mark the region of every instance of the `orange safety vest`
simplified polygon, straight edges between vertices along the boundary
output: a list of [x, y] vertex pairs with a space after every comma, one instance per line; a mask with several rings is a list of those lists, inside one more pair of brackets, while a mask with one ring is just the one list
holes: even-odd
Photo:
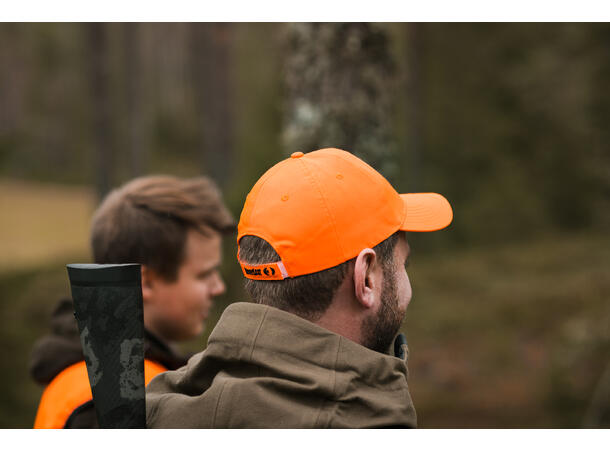
[[[81, 361], [66, 368], [51, 381], [42, 394], [34, 425], [34, 429], [63, 428], [67, 421], [76, 408], [92, 400], [92, 396], [85, 361]], [[157, 375], [167, 370], [164, 366], [145, 358], [145, 382], [146, 386]]]

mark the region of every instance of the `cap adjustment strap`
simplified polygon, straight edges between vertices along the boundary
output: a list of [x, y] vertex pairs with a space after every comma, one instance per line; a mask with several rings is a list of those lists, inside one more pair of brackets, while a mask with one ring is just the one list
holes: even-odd
[[281, 261], [265, 264], [252, 265], [245, 263], [240, 260], [239, 262], [245, 277], [254, 280], [282, 280], [289, 277], [284, 265]]

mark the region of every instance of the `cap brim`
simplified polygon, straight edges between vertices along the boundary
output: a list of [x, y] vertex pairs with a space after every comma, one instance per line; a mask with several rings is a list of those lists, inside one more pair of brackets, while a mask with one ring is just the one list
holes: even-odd
[[400, 229], [404, 231], [425, 232], [437, 231], [446, 227], [450, 224], [453, 218], [453, 212], [450, 204], [442, 195], [434, 193], [410, 193], [399, 195], [405, 203], [406, 209], [406, 217]]

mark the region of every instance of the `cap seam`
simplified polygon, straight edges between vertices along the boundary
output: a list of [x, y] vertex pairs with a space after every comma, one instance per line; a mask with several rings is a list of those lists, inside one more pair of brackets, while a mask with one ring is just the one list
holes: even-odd
[[402, 197], [400, 193], [398, 194], [401, 200], [403, 208], [403, 215], [400, 227], [399, 226], [399, 230], [406, 225], [408, 212], [407, 211], [407, 207], [406, 202]]
[[[369, 180], [372, 184], [377, 182], [375, 174], [379, 175], [396, 193], [396, 195], [400, 197], [400, 193], [398, 193], [392, 184], [379, 172], [373, 167], [365, 161], [361, 160], [364, 165], [355, 165], [354, 167]], [[371, 246], [371, 248], [379, 244], [396, 232], [399, 231], [406, 221], [407, 212], [406, 211], [406, 205], [401, 197], [402, 211], [402, 215], [401, 220], [396, 229], [381, 240]], [[347, 163], [351, 164], [349, 156], [350, 156], [360, 159], [354, 154], [346, 151], [347, 155], [340, 153], [335, 153], [337, 157], [341, 159]], [[344, 259], [346, 255], [344, 251]]]
[[[261, 184], [258, 188], [256, 197], [251, 207], [250, 208], [248, 220], [251, 221], [253, 212], [257, 204], [262, 190], [266, 183], [277, 170], [281, 163], [281, 162], [271, 168], [263, 175], [264, 179]], [[239, 235], [237, 240], [239, 241]], [[236, 243], [238, 243], [239, 246], [239, 242]]]
[[342, 254], [342, 259], [345, 261], [346, 252], [341, 242], [336, 226], [336, 220], [329, 207], [328, 202], [321, 188], [317, 179], [311, 170], [309, 168], [300, 157], [299, 160], [307, 172], [312, 181], [312, 183], [319, 193], [328, 216], [331, 221], [332, 226], [336, 239], [336, 241]]

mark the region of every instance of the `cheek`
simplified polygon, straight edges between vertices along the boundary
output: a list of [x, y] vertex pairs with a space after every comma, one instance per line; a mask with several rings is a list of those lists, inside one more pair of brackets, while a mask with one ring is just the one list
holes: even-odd
[[400, 285], [401, 292], [400, 293], [400, 297], [404, 308], [406, 308], [410, 302], [412, 295], [412, 290], [409, 278], [407, 273], [405, 271], [403, 280]]
[[166, 298], [168, 304], [166, 306], [170, 312], [170, 316], [178, 318], [183, 316], [187, 316], [192, 314], [200, 308], [201, 303], [201, 299], [205, 294], [202, 285], [194, 280], [181, 280], [168, 294]]
[[189, 290], [188, 294], [191, 300], [191, 302], [201, 306], [205, 301], [211, 297], [210, 292], [210, 284], [204, 281], [200, 280], [194, 280], [190, 285], [188, 289]]

